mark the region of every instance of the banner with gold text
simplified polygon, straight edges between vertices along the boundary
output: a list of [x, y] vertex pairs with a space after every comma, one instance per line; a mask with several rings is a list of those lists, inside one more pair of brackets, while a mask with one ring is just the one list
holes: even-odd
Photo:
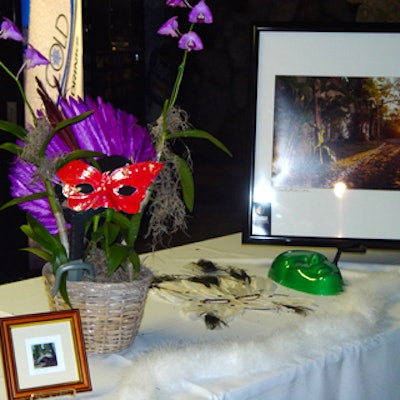
[[[25, 33], [29, 42], [50, 61], [49, 65], [26, 70], [25, 75], [25, 90], [32, 107], [35, 111], [42, 108], [42, 103], [36, 91], [37, 87], [35, 77], [39, 78], [48, 90], [51, 97], [56, 101], [58, 93], [55, 79], [59, 82], [63, 94], [75, 97], [79, 96], [83, 97], [83, 53], [82, 20], [82, 0], [22, 0], [22, 19]], [[31, 124], [31, 115], [25, 110], [26, 125]]]

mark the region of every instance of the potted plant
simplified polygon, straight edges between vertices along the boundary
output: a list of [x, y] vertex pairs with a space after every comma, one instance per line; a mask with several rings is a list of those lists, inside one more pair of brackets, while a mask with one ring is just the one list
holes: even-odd
[[[187, 161], [173, 152], [171, 143], [182, 138], [197, 138], [206, 139], [230, 155], [229, 149], [207, 132], [191, 128], [186, 113], [176, 105], [188, 55], [192, 51], [202, 50], [203, 44], [194, 30], [197, 23], [212, 23], [212, 14], [205, 2], [201, 0], [193, 7], [185, 0], [167, 0], [167, 6], [189, 9], [189, 30], [182, 35], [178, 29], [178, 17], [172, 17], [159, 29], [158, 34], [171, 36], [178, 39], [178, 46], [184, 53], [170, 97], [166, 99], [160, 117], [148, 128], [141, 127], [134, 116], [117, 109], [102, 100], [65, 98], [61, 93], [56, 103], [49, 97], [43, 84], [38, 80], [38, 92], [43, 101], [44, 110], [35, 112], [30, 105], [19, 79], [23, 69], [43, 65], [49, 62], [28, 43], [23, 66], [17, 74], [12, 73], [1, 60], [0, 66], [15, 82], [32, 116], [33, 126], [27, 128], [5, 121], [0, 121], [0, 129], [15, 135], [17, 142], [3, 143], [0, 147], [15, 154], [15, 160], [10, 169], [11, 191], [13, 199], [1, 208], [17, 205], [27, 213], [27, 223], [20, 228], [36, 245], [25, 249], [46, 260], [44, 275], [52, 306], [55, 310], [71, 307], [80, 309], [88, 353], [102, 353], [119, 351], [131, 344], [139, 327], [144, 303], [152, 276], [150, 271], [142, 265], [135, 248], [142, 217], [146, 212], [150, 217], [147, 235], [151, 236], [153, 243], [160, 240], [166, 232], [184, 228], [186, 210], [192, 211], [194, 199], [193, 177]], [[24, 41], [20, 31], [9, 19], [4, 18], [0, 32], [0, 39]], [[135, 291], [139, 296], [139, 300], [133, 300]]]

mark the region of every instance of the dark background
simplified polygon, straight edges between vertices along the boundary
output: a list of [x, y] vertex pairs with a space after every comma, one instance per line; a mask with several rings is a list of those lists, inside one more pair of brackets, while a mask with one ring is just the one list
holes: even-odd
[[[248, 112], [249, 101], [248, 90], [251, 43], [251, 25], [253, 21], [318, 22], [325, 24], [337, 23], [378, 22], [400, 22], [400, 0], [286, 0], [207, 0], [214, 16], [214, 24], [200, 27], [205, 49], [201, 52], [190, 54], [181, 91], [177, 103], [187, 111], [194, 126], [210, 132], [228, 146], [235, 157], [230, 158], [206, 142], [194, 141], [188, 143], [192, 151], [196, 194], [195, 210], [188, 218], [188, 232], [174, 235], [170, 246], [241, 231], [246, 210], [248, 177], [246, 169], [251, 135]], [[165, 6], [165, 0], [83, 0], [85, 87], [85, 93], [94, 96], [99, 95], [116, 106], [136, 115], [144, 125], [158, 118], [164, 98], [168, 97], [182, 54], [173, 39], [161, 37], [155, 33], [163, 22], [176, 11]], [[26, 217], [17, 208], [0, 212], [0, 283], [40, 274], [40, 270], [32, 266], [25, 253], [18, 250], [26, 245], [26, 239], [19, 229]], [[0, 70], [0, 118], [5, 119], [13, 113], [9, 106], [10, 102], [17, 104], [17, 119], [22, 116], [22, 105], [13, 83]], [[21, 63], [20, 51], [6, 41], [0, 40], [0, 58], [17, 71]], [[7, 170], [11, 158], [3, 151], [0, 157], [0, 205], [9, 200]], [[19, 23], [19, 0], [1, 0], [0, 17], [7, 16]], [[146, 241], [141, 240], [138, 248], [144, 251], [148, 249]]]

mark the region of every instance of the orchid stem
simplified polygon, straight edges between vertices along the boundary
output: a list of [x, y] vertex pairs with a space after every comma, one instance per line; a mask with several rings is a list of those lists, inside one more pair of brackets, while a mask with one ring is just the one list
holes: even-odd
[[[162, 126], [161, 128], [162, 132], [159, 143], [157, 145], [157, 160], [160, 161], [162, 154], [164, 148], [165, 138], [167, 134], [168, 126], [168, 111], [172, 109], [175, 105], [177, 99], [186, 65], [188, 52], [189, 51], [185, 50], [183, 56], [181, 63], [178, 67], [178, 71], [171, 94], [170, 98], [165, 101], [162, 112]], [[190, 29], [191, 31], [193, 28], [193, 23]]]
[[[180, 88], [182, 80], [183, 80], [183, 76], [186, 65], [188, 53], [189, 52], [188, 50], [184, 50], [184, 52], [182, 60], [179, 66], [178, 67], [178, 71], [177, 75], [172, 91], [169, 101], [168, 108], [169, 109], [173, 108], [175, 104]], [[188, 31], [190, 32], [192, 31], [194, 27], [194, 23], [192, 23]]]
[[25, 94], [22, 86], [20, 81], [19, 80], [5, 65], [1, 60], [0, 62], [0, 66], [16, 83], [22, 98], [24, 102], [28, 108], [30, 113], [32, 117], [33, 122], [36, 126], [36, 119], [35, 114]]
[[174, 107], [179, 91], [181, 83], [183, 79], [183, 76], [186, 64], [188, 52], [189, 51], [185, 50], [181, 64], [178, 67], [178, 71], [171, 95], [168, 106], [168, 110]]
[[104, 248], [106, 255], [107, 259], [109, 259], [110, 253], [110, 222], [111, 222], [114, 210], [107, 207], [105, 215], [105, 228], [106, 228], [104, 232]]
[[64, 217], [63, 213], [59, 204], [57, 200], [55, 190], [49, 179], [45, 179], [44, 181], [49, 202], [52, 212], [55, 218], [59, 234], [60, 241], [64, 247], [66, 251], [67, 256], [69, 256], [69, 245], [68, 234]]

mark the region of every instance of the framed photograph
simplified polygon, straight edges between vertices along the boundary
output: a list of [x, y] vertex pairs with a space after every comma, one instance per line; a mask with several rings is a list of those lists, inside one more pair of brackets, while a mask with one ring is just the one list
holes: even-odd
[[256, 24], [253, 28], [253, 45], [250, 129], [253, 135], [250, 162], [249, 196], [246, 227], [243, 233], [243, 242], [270, 244], [332, 246], [344, 249], [369, 247], [400, 249], [400, 25], [359, 24], [330, 27], [313, 24], [298, 26], [278, 24]]
[[30, 399], [48, 395], [54, 396], [92, 390], [79, 314], [78, 310], [63, 311], [6, 317], [0, 319], [0, 330], [4, 372], [9, 399]]

